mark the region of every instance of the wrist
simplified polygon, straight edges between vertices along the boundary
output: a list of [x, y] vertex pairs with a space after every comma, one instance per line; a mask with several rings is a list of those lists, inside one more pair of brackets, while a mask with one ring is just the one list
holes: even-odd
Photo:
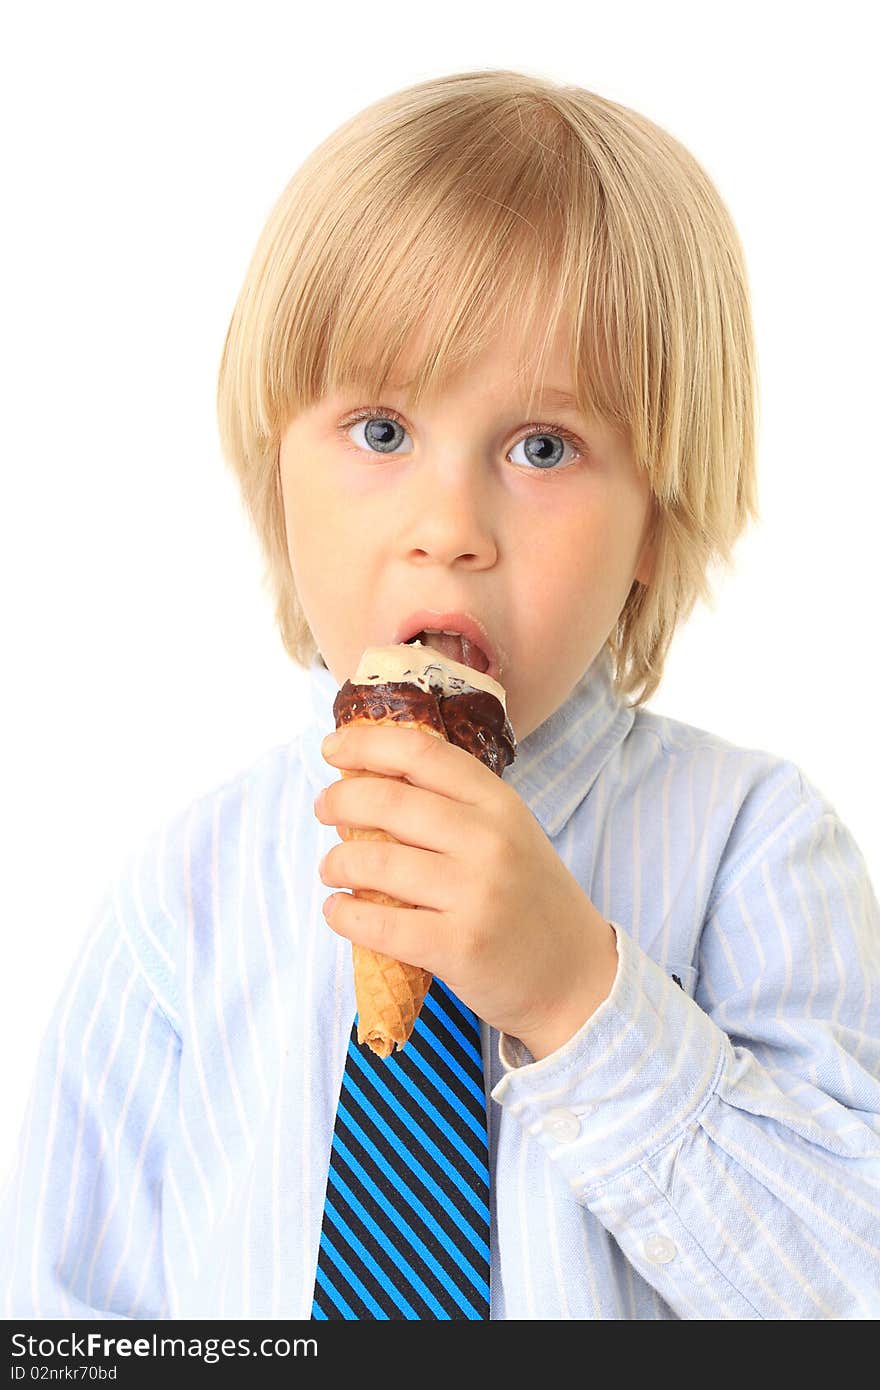
[[585, 935], [585, 948], [579, 955], [576, 968], [567, 974], [567, 988], [540, 1025], [528, 1027], [517, 1035], [538, 1062], [562, 1046], [581, 1029], [610, 994], [616, 977], [618, 965], [616, 929], [590, 904], [589, 927]]

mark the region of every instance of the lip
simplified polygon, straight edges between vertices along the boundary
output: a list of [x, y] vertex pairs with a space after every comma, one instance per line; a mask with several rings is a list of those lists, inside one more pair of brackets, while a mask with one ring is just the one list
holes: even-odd
[[404, 643], [424, 629], [457, 631], [481, 648], [490, 663], [485, 674], [500, 682], [506, 659], [503, 652], [496, 648], [482, 623], [471, 614], [464, 612], [441, 612], [425, 609], [413, 613], [400, 624], [393, 639], [395, 645]]

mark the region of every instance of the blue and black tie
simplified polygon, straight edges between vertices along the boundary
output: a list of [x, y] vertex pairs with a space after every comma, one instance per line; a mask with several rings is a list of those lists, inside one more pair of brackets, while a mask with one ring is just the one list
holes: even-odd
[[487, 1120], [479, 1020], [435, 975], [406, 1047], [384, 1059], [357, 1042], [357, 1017], [351, 1031], [333, 1135], [311, 1320], [345, 1319], [472, 1320], [489, 1319], [489, 1186]]

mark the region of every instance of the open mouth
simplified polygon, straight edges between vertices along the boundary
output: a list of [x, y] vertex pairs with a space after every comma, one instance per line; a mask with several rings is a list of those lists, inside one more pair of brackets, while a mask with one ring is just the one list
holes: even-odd
[[459, 633], [443, 631], [435, 631], [424, 629], [408, 639], [407, 644], [413, 644], [416, 640], [456, 662], [482, 673], [488, 672], [490, 664], [489, 659], [480, 647]]

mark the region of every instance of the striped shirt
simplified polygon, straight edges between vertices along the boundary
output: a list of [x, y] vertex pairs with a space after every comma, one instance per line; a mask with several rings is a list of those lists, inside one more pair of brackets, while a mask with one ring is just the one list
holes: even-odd
[[[862, 1319], [880, 1316], [880, 912], [862, 854], [831, 805], [792, 763], [615, 699], [603, 651], [560, 708], [524, 741], [506, 774], [570, 871], [615, 930], [619, 965], [610, 995], [566, 1044], [539, 1062], [516, 1040], [483, 1025], [491, 1181], [491, 1318], [496, 1319]], [[319, 750], [333, 723], [334, 676], [319, 664], [309, 670], [310, 711], [300, 733], [163, 823], [125, 858], [74, 960], [44, 1037], [0, 1214], [0, 1302], [6, 1318], [309, 1318], [335, 1109], [355, 1005], [349, 942], [326, 926], [318, 862], [339, 836], [313, 816], [313, 797], [336, 775]]]

